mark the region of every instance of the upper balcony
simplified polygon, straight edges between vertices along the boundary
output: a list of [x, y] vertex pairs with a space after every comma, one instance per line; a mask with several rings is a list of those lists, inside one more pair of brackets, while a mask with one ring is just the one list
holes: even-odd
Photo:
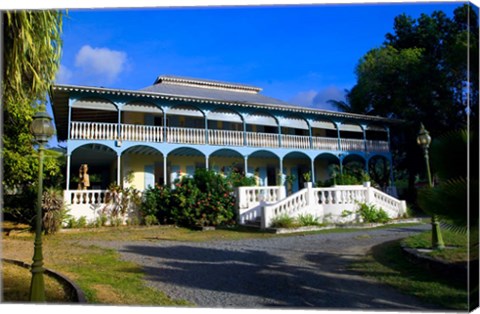
[[299, 149], [304, 150], [313, 149], [320, 150], [343, 151], [382, 152], [389, 152], [389, 145], [387, 140], [377, 140], [353, 138], [283, 134], [262, 132], [227, 130], [229, 129], [213, 129], [178, 127], [169, 127], [121, 123], [89, 122], [71, 121], [70, 126], [70, 140], [113, 140], [158, 143], [169, 143], [195, 145], [241, 146], [258, 147]]
[[328, 111], [312, 108], [300, 107], [260, 94], [260, 88], [240, 84], [166, 76], [161, 76], [151, 86], [139, 91], [63, 85], [52, 87], [52, 101], [59, 141], [68, 140], [107, 140], [195, 145], [210, 145], [219, 146], [306, 150], [350, 151], [367, 153], [376, 152], [389, 152], [389, 126], [392, 120], [380, 117]]

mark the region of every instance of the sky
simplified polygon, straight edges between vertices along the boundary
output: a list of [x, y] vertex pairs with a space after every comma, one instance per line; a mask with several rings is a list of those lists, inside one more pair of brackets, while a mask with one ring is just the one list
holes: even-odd
[[262, 88], [262, 94], [298, 105], [330, 110], [336, 109], [327, 104], [328, 99], [344, 100], [345, 91], [356, 84], [355, 67], [366, 52], [383, 44], [386, 34], [393, 31], [394, 17], [404, 13], [414, 18], [440, 10], [452, 17], [455, 8], [466, 2], [445, 2], [364, 3], [306, 4], [234, 5], [205, 5], [185, 7], [95, 8], [69, 9], [63, 25], [63, 51], [56, 83], [136, 90], [152, 85], [158, 76], [167, 74], [246, 84]]

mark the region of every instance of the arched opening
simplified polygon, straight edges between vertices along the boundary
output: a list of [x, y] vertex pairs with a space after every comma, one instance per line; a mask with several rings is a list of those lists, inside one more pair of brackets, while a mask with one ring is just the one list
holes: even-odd
[[357, 154], [348, 154], [342, 161], [342, 174], [344, 181], [344, 185], [347, 181], [350, 185], [350, 182], [355, 182], [359, 185], [364, 180], [364, 176], [366, 172], [366, 163], [365, 159], [361, 156]]
[[132, 187], [139, 190], [144, 190], [157, 184], [163, 186], [165, 182], [164, 157], [162, 153], [156, 149], [152, 147], [144, 145], [136, 145], [125, 150], [121, 156], [121, 175], [124, 187]]
[[311, 163], [309, 156], [301, 152], [291, 152], [284, 156], [283, 161], [283, 173], [285, 182], [287, 189], [289, 195], [303, 189], [305, 181], [311, 182], [311, 180], [306, 180], [305, 175], [310, 172], [310, 179], [312, 174]]
[[275, 117], [267, 113], [258, 112], [250, 114], [245, 117], [247, 136], [246, 140], [248, 146], [263, 147], [279, 147], [279, 134], [278, 123]]
[[322, 153], [316, 157], [314, 161], [315, 173], [315, 177], [317, 186], [324, 187], [332, 186], [336, 182], [332, 179], [340, 174], [340, 159], [336, 155], [329, 153]]
[[207, 113], [208, 125], [208, 139], [210, 145], [229, 146], [240, 146], [244, 145], [243, 121], [241, 115], [234, 111], [227, 109], [217, 109]]
[[170, 152], [167, 157], [167, 183], [171, 185], [178, 179], [184, 176], [192, 177], [195, 173], [196, 169], [206, 169], [206, 159], [204, 154], [200, 151], [194, 148], [188, 147], [180, 147]]
[[69, 172], [70, 174], [70, 179], [68, 185], [68, 189], [74, 190], [79, 188], [80, 178], [79, 172], [82, 165], [88, 165], [89, 185], [85, 188], [95, 190], [106, 190], [110, 184], [117, 182], [117, 153], [112, 149], [105, 145], [99, 144], [87, 144], [79, 147], [72, 151], [71, 155]]
[[332, 121], [326, 120], [317, 119], [311, 122], [312, 138], [312, 145], [314, 149], [329, 150], [338, 150], [338, 140], [337, 127]]
[[369, 175], [372, 181], [379, 187], [384, 190], [389, 186], [390, 176], [390, 169], [391, 165], [389, 160], [385, 156], [379, 155], [373, 155], [368, 161], [368, 165]]
[[248, 156], [248, 160], [247, 175], [255, 177], [257, 181], [257, 185], [262, 186], [272, 186], [279, 185], [280, 181], [278, 175], [280, 172], [280, 161], [279, 157], [275, 154], [269, 151], [265, 150], [256, 151]]
[[234, 150], [230, 149], [220, 149], [210, 154], [209, 159], [209, 168], [217, 173], [227, 176], [234, 172], [244, 175], [245, 174], [244, 157], [238, 152]]

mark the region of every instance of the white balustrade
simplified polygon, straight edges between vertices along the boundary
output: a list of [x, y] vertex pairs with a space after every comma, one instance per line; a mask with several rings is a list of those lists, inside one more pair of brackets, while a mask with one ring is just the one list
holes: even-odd
[[[119, 139], [127, 141], [152, 142], [164, 142], [163, 132], [164, 128], [160, 126], [155, 126], [132, 124], [120, 124], [120, 139], [118, 135], [118, 124], [114, 123], [84, 122], [76, 122], [71, 122], [70, 139], [75, 140], [115, 140]], [[293, 135], [281, 134], [281, 146], [286, 148], [301, 149], [338, 150], [338, 139], [326, 137], [312, 137], [310, 142], [310, 136]], [[199, 128], [191, 128], [169, 127], [167, 130], [167, 143], [195, 144], [206, 144], [205, 129]], [[209, 144], [223, 146], [244, 146], [244, 131], [221, 130], [212, 129], [208, 131]], [[275, 148], [280, 147], [279, 138], [278, 134], [270, 133], [246, 132], [246, 142], [247, 146], [259, 147], [271, 147]], [[360, 139], [352, 139], [340, 138], [340, 150], [347, 151], [365, 151], [365, 142]], [[388, 141], [371, 140], [367, 140], [367, 150], [370, 152], [389, 152], [389, 147]]]
[[70, 134], [70, 138], [75, 140], [79, 139], [98, 140], [113, 140], [117, 139], [118, 124], [110, 123], [82, 122], [71, 121], [71, 125]]
[[310, 138], [309, 136], [289, 135], [284, 135], [283, 133], [281, 140], [282, 147], [291, 148], [306, 149], [310, 149]]
[[93, 204], [105, 204], [105, 199], [108, 195], [109, 192], [106, 190], [65, 190], [64, 193], [64, 200], [67, 205], [71, 205], [86, 204], [88, 205]]
[[367, 140], [367, 150], [370, 152], [376, 152], [374, 151], [381, 152], [388, 152], [389, 150], [389, 146], [388, 141], [371, 140]]
[[406, 212], [406, 202], [397, 199], [377, 189], [372, 188], [371, 193], [371, 198], [370, 202], [374, 204], [378, 207], [384, 209], [390, 217], [395, 216], [403, 216]]
[[279, 216], [286, 215], [290, 217], [294, 217], [306, 211], [311, 201], [309, 195], [309, 189], [303, 189], [274, 204], [268, 205], [263, 206], [262, 211], [262, 220], [261, 224], [262, 228], [267, 228], [271, 225], [274, 218]]
[[189, 128], [168, 127], [167, 130], [167, 143], [176, 143], [197, 144], [205, 144], [205, 129]]
[[313, 149], [330, 150], [338, 150], [338, 140], [337, 138], [319, 137], [312, 137], [312, 145]]
[[131, 141], [154, 142], [163, 142], [163, 127], [159, 126], [155, 126], [132, 124], [121, 124], [121, 140]]
[[406, 205], [405, 201], [401, 201], [375, 188], [368, 186], [355, 185], [349, 186], [336, 186], [328, 188], [314, 188], [308, 183], [306, 188], [299, 191], [284, 199], [272, 204], [265, 204], [261, 206], [262, 228], [269, 228], [274, 218], [284, 214], [293, 217], [297, 217], [302, 214], [310, 214], [316, 217], [322, 217], [333, 222], [350, 222], [355, 219], [356, 213], [360, 202], [373, 205], [384, 210], [390, 218], [398, 218], [405, 214], [406, 210]]
[[264, 204], [277, 202], [286, 197], [286, 190], [284, 186], [264, 186], [260, 187], [254, 186], [256, 187], [238, 187], [235, 192], [236, 193], [238, 213], [238, 218], [240, 223], [246, 223], [244, 222], [253, 220], [257, 217], [261, 216], [261, 206]]
[[278, 134], [267, 133], [247, 132], [247, 145], [249, 146], [260, 147], [279, 147], [279, 143]]
[[231, 146], [244, 146], [244, 133], [241, 131], [221, 130], [213, 129], [208, 131], [208, 140], [210, 145]]
[[364, 141], [360, 139], [349, 139], [341, 138], [340, 141], [340, 146], [341, 150], [346, 151], [363, 151], [365, 150]]

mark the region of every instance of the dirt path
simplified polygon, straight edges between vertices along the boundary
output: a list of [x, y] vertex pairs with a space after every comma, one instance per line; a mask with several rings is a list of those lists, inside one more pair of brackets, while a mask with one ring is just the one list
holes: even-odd
[[132, 261], [142, 266], [145, 270], [148, 284], [161, 290], [174, 298], [187, 300], [201, 307], [260, 308], [276, 307], [295, 308], [336, 309], [422, 310], [435, 308], [412, 297], [400, 294], [391, 288], [377, 283], [348, 270], [348, 264], [364, 256], [372, 246], [416, 233], [429, 227], [419, 226], [354, 232], [281, 237], [266, 239], [196, 243], [192, 242], [175, 242], [171, 241], [118, 243], [102, 243], [118, 249], [124, 259]]

